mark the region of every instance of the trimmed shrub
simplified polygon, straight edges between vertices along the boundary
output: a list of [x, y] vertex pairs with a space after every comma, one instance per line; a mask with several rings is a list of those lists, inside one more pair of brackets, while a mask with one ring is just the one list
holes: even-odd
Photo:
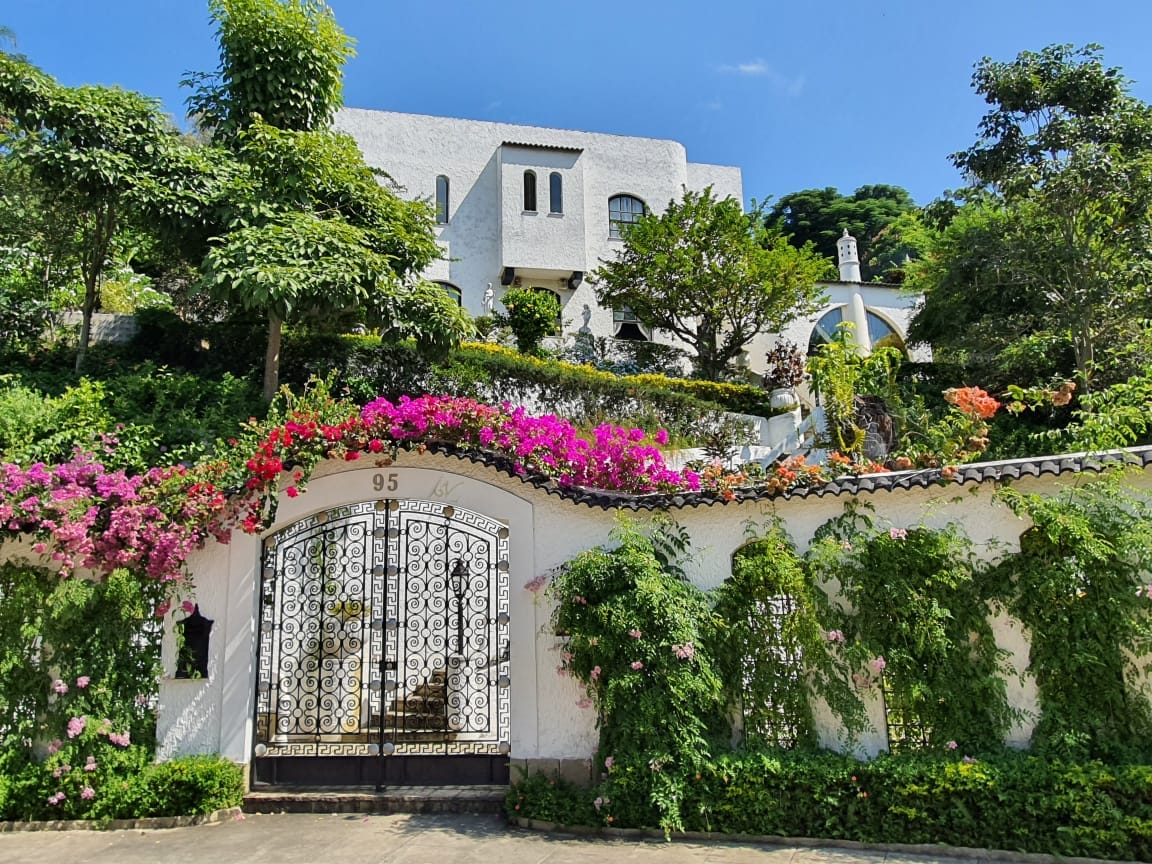
[[[1126, 860], [1152, 861], [1152, 766], [1057, 762], [1015, 752], [978, 760], [922, 755], [882, 756], [868, 763], [830, 752], [777, 752], [732, 753], [712, 759], [683, 785], [681, 807], [684, 830], [837, 839], [879, 843], [923, 843]], [[649, 765], [634, 759], [613, 766], [609, 782], [589, 790], [557, 785], [545, 787], [538, 777], [514, 786], [508, 797], [509, 816], [618, 827], [655, 827], [660, 817], [651, 802], [659, 786]], [[567, 804], [556, 799], [562, 794], [570, 796]]]
[[243, 774], [240, 766], [217, 756], [195, 756], [176, 759], [152, 765], [128, 781], [122, 795], [113, 795], [93, 814], [101, 818], [137, 818], [148, 816], [202, 815], [218, 810], [241, 805], [244, 793]]
[[[77, 772], [75, 788], [68, 787], [65, 797], [53, 804], [54, 796], [61, 792], [62, 781], [45, 765], [29, 762], [8, 765], [0, 775], [0, 820], [50, 820], [62, 818], [104, 820], [205, 814], [241, 804], [243, 796], [243, 775], [240, 766], [216, 756], [191, 756], [151, 765], [145, 748], [133, 747], [122, 752], [118, 763], [101, 766], [104, 782], [93, 779], [97, 772], [90, 775]], [[83, 797], [81, 787], [89, 782], [99, 790], [89, 798]]]
[[412, 345], [382, 345], [375, 337], [291, 335], [285, 339], [282, 380], [300, 386], [311, 376], [323, 377], [336, 370], [339, 383], [354, 400], [366, 402], [381, 395], [394, 401], [402, 395], [432, 393], [466, 397], [494, 403], [504, 401], [527, 406], [529, 410], [553, 412], [588, 430], [605, 423], [667, 430], [676, 443], [699, 445], [701, 429], [715, 427], [722, 411], [768, 416], [771, 412], [765, 392], [754, 387], [665, 377], [661, 375], [619, 376], [587, 367], [526, 356], [508, 348], [482, 343], [466, 343], [441, 363], [432, 364], [419, 356]]
[[540, 352], [540, 344], [543, 338], [556, 332], [558, 319], [560, 315], [560, 306], [557, 296], [550, 291], [528, 288], [509, 288], [501, 299], [503, 304], [508, 311], [506, 316], [501, 316], [514, 334], [519, 352], [534, 356]]

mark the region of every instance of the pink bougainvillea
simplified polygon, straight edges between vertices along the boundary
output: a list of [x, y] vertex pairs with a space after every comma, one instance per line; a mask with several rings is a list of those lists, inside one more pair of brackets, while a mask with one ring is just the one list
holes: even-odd
[[[731, 501], [737, 488], [760, 482], [772, 494], [824, 482], [838, 475], [883, 469], [873, 464], [810, 466], [797, 456], [769, 469], [768, 475], [759, 480], [716, 463], [699, 472], [669, 468], [660, 449], [668, 440], [667, 433], [603, 424], [586, 439], [570, 422], [554, 415], [535, 416], [510, 404], [488, 405], [468, 398], [428, 395], [374, 400], [358, 411], [329, 397], [299, 400], [283, 419], [263, 426], [253, 419], [246, 425], [247, 445], [231, 438], [228, 445], [241, 453], [239, 460], [156, 468], [136, 476], [106, 469], [92, 453], [78, 452], [67, 462], [51, 466], [0, 464], [0, 530], [30, 538], [34, 553], [51, 558], [65, 579], [80, 567], [106, 574], [121, 567], [171, 587], [166, 596], [179, 595], [187, 557], [211, 537], [225, 543], [234, 525], [256, 534], [272, 521], [282, 488], [291, 498], [302, 493], [313, 466], [326, 459], [353, 461], [365, 455], [379, 465], [389, 464], [400, 447], [423, 453], [429, 446], [492, 454], [517, 475], [544, 478], [558, 485], [632, 494], [701, 492]], [[172, 608], [167, 600], [155, 609], [161, 618]], [[524, 586], [534, 593], [544, 587], [541, 579]]]
[[59, 565], [61, 576], [68, 576], [79, 566], [106, 572], [127, 567], [159, 581], [180, 581], [184, 559], [209, 536], [226, 537], [227, 497], [211, 482], [199, 480], [184, 467], [154, 468], [141, 475], [129, 476], [122, 471], [108, 471], [91, 453], [77, 452], [70, 461], [50, 466], [38, 462], [27, 468], [8, 463], [0, 465], [0, 526], [11, 532], [34, 536], [33, 552], [48, 556]]
[[415, 398], [403, 397], [396, 403], [380, 398], [363, 407], [360, 417], [372, 439], [389, 438], [394, 442], [429, 441], [492, 451], [508, 457], [516, 474], [532, 474], [556, 479], [560, 484], [639, 494], [699, 489], [699, 478], [694, 472], [669, 470], [657, 445], [667, 441], [667, 434], [658, 432], [650, 441], [647, 432], [605, 424], [594, 429], [592, 442], [579, 436], [573, 423], [553, 415], [533, 416], [523, 408], [508, 405], [490, 406], [468, 398], [427, 396]]

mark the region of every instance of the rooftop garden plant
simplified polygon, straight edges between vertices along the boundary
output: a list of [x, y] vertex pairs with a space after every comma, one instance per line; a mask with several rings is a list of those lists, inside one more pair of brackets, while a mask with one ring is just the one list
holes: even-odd
[[796, 344], [786, 340], [776, 342], [766, 355], [766, 365], [763, 377], [764, 386], [769, 390], [795, 387], [804, 381], [807, 373], [807, 359]]

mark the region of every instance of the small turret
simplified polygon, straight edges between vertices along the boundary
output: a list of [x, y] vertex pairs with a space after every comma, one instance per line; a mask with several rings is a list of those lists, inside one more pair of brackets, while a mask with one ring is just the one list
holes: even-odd
[[850, 235], [845, 227], [842, 237], [837, 241], [838, 263], [841, 282], [854, 282], [859, 284], [862, 280], [856, 239]]

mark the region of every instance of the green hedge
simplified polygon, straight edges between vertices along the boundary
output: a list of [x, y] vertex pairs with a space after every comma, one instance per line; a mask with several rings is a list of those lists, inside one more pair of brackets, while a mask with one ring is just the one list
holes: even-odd
[[146, 363], [76, 380], [69, 375], [55, 395], [52, 376], [20, 373], [0, 376], [0, 462], [66, 461], [76, 447], [105, 451], [101, 435], [112, 435], [117, 441], [116, 454], [104, 462], [111, 467], [122, 467], [141, 472], [152, 466], [197, 458], [217, 438], [233, 434], [244, 419], [262, 414], [266, 407], [254, 382], [225, 373], [216, 378]]
[[[1061, 763], [1013, 753], [967, 762], [960, 758], [885, 755], [867, 763], [835, 753], [765, 753], [728, 754], [712, 760], [698, 775], [678, 779], [684, 830], [839, 839], [881, 843], [938, 843], [959, 846], [1127, 860], [1152, 861], [1152, 766]], [[508, 814], [551, 821], [609, 824], [615, 827], [655, 827], [660, 820], [651, 795], [667, 793], [667, 775], [658, 784], [648, 763], [615, 763], [608, 780], [592, 790], [543, 784], [547, 779], [531, 778], [513, 787], [506, 804]], [[599, 797], [602, 806], [589, 819], [590, 803]], [[561, 792], [570, 796], [567, 807], [556, 799]]]
[[145, 816], [203, 815], [222, 809], [239, 806], [242, 802], [244, 791], [242, 767], [232, 762], [215, 756], [195, 756], [181, 758], [152, 765], [129, 781], [122, 797], [109, 802], [107, 810], [98, 815], [108, 818], [139, 818]]
[[[0, 774], [0, 821], [22, 821], [79, 818], [98, 821], [167, 816], [200, 815], [240, 805], [244, 794], [242, 767], [216, 756], [191, 756], [155, 764], [130, 764], [131, 759], [125, 759], [118, 780], [100, 785], [91, 802], [78, 802], [74, 793], [65, 807], [52, 807], [47, 799], [62, 786], [44, 766], [38, 763], [26, 763], [18, 767], [10, 764]], [[132, 748], [127, 757], [135, 756], [143, 748]]]
[[404, 394], [437, 393], [535, 406], [545, 405], [578, 425], [589, 429], [606, 422], [652, 429], [663, 428], [680, 444], [699, 444], [703, 431], [718, 424], [721, 411], [767, 416], [771, 411], [765, 391], [750, 386], [671, 378], [658, 375], [619, 376], [588, 367], [530, 357], [495, 345], [474, 342], [461, 347], [437, 364], [420, 357], [412, 345], [383, 345], [374, 337], [289, 334], [285, 339], [282, 363], [282, 380], [299, 386], [312, 375], [325, 376], [336, 369], [340, 382], [352, 398], [364, 402], [381, 395], [392, 399]]

